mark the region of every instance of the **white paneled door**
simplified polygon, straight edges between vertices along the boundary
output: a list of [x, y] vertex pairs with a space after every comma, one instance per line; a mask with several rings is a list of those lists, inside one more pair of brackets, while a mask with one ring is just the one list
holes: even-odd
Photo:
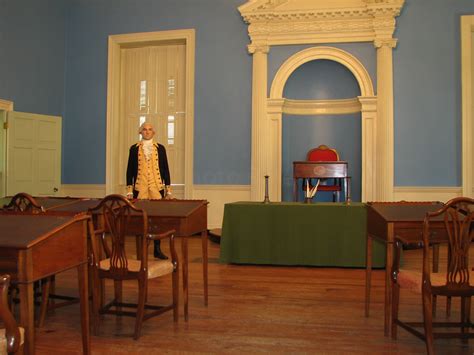
[[7, 170], [6, 183], [7, 195], [13, 195], [19, 192], [25, 192], [35, 196], [53, 196], [58, 194], [61, 181], [61, 127], [62, 121], [61, 117], [19, 112], [8, 112], [7, 147]]

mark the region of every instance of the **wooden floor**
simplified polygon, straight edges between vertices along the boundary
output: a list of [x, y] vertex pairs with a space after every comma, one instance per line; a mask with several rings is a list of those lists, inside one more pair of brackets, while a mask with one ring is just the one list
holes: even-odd
[[[132, 337], [134, 318], [117, 319], [112, 316], [104, 316], [100, 335], [92, 337], [92, 354], [208, 353], [310, 353], [419, 354], [425, 352], [424, 343], [403, 330], [399, 329], [399, 339], [395, 341], [383, 336], [383, 270], [374, 270], [372, 294], [373, 300], [370, 318], [364, 317], [364, 269], [222, 265], [218, 263], [219, 246], [213, 243], [209, 244], [209, 307], [204, 306], [203, 295], [200, 239], [193, 239], [189, 241], [190, 261], [190, 318], [188, 324], [184, 320], [181, 306], [179, 323], [174, 324], [171, 312], [144, 322], [142, 337], [136, 342]], [[42, 329], [37, 330], [36, 354], [68, 354], [81, 353], [79, 306], [74, 305], [56, 310], [53, 314], [49, 314]], [[474, 340], [465, 345], [458, 339], [442, 340], [435, 341], [435, 348], [438, 354], [474, 354]], [[419, 296], [402, 292], [401, 316], [414, 320], [421, 319], [421, 301]], [[150, 301], [171, 300], [170, 279], [152, 281], [150, 287]], [[70, 271], [57, 276], [57, 289], [63, 293], [73, 295], [76, 291], [75, 272]], [[410, 251], [405, 254], [406, 265], [413, 265], [421, 261], [420, 251]], [[135, 301], [134, 283], [125, 285], [125, 300]], [[459, 305], [456, 301], [451, 318], [459, 318]], [[438, 314], [444, 314], [444, 299], [438, 307]]]

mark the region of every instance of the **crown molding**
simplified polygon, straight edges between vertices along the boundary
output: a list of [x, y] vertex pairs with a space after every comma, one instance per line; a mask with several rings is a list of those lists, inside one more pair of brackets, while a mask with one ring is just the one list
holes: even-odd
[[281, 99], [267, 99], [267, 113], [281, 113], [299, 115], [340, 115], [361, 112], [361, 105], [358, 98], [352, 98], [350, 99], [322, 100], [303, 100]]
[[248, 31], [252, 43], [262, 45], [276, 45], [314, 43], [354, 42], [371, 41], [375, 39], [387, 39], [392, 38], [396, 23], [395, 18], [399, 15], [405, 0], [334, 0], [330, 2], [321, 0], [251, 0], [238, 8], [245, 22], [249, 24]]

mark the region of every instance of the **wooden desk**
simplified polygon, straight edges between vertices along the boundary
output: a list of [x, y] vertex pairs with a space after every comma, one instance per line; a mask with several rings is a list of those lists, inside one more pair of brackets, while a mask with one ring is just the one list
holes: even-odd
[[208, 305], [208, 261], [207, 238], [207, 206], [208, 202], [205, 200], [134, 200], [133, 203], [137, 208], [144, 209], [147, 213], [149, 221], [149, 228], [151, 233], [157, 233], [172, 229], [176, 229], [176, 236], [182, 237], [183, 277], [183, 287], [185, 310], [185, 320], [188, 320], [188, 254], [187, 237], [197, 234], [201, 234], [203, 262], [204, 301], [206, 306]]
[[348, 175], [348, 165], [346, 161], [321, 161], [317, 162], [309, 161], [295, 161], [293, 164], [293, 199], [296, 203], [298, 194], [298, 179], [303, 178], [325, 178], [323, 179], [331, 178], [344, 180], [344, 187], [343, 189], [346, 203], [351, 201], [350, 186], [350, 178]]
[[440, 202], [375, 202], [368, 203], [367, 220], [367, 238], [366, 253], [367, 257], [366, 266], [366, 294], [365, 315], [369, 316], [372, 260], [372, 239], [376, 239], [385, 243], [386, 247], [385, 295], [384, 310], [384, 329], [385, 337], [389, 335], [391, 311], [391, 269], [393, 262], [394, 242], [395, 236], [399, 236], [413, 242], [422, 241], [422, 227], [424, 218], [427, 212], [435, 211], [441, 208], [444, 204]]
[[41, 279], [72, 268], [77, 267], [80, 299], [83, 351], [86, 355], [90, 353], [89, 315], [88, 309], [87, 246], [87, 216], [76, 217], [21, 214], [15, 214], [9, 213], [8, 215], [0, 214], [0, 272], [10, 274], [13, 282], [18, 284], [20, 291], [20, 323], [25, 329], [25, 351], [29, 354], [34, 354], [34, 322], [33, 283]]

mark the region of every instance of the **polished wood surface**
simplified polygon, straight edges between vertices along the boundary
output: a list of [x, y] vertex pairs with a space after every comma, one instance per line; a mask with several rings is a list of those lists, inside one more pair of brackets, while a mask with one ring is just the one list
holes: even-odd
[[332, 178], [344, 180], [344, 193], [345, 201], [350, 202], [351, 198], [350, 187], [350, 181], [351, 179], [348, 175], [348, 165], [346, 161], [295, 161], [293, 164], [293, 200], [297, 202], [298, 179], [313, 178], [323, 179]]
[[[174, 324], [171, 312], [148, 320], [139, 341], [134, 341], [130, 336], [134, 333], [134, 318], [123, 317], [120, 321], [110, 317], [104, 317], [101, 326], [101, 336], [92, 336], [91, 346], [93, 354], [161, 354], [165, 353], [240, 354], [261, 353], [284, 354], [424, 354], [425, 344], [401, 329], [397, 341], [383, 335], [384, 270], [373, 270], [371, 318], [365, 318], [363, 310], [365, 269], [238, 265], [218, 264], [219, 244], [209, 243], [209, 307], [205, 307], [202, 302], [203, 285], [201, 280], [202, 270], [201, 241], [197, 238], [190, 238], [189, 245], [190, 305], [193, 315], [188, 322], [184, 322], [181, 313], [179, 322]], [[58, 354], [58, 339], [61, 339], [61, 354], [81, 354], [80, 346], [78, 305], [58, 309], [50, 315], [44, 328], [37, 330], [37, 345], [36, 350], [38, 355]], [[474, 353], [474, 343], [464, 344], [456, 339], [441, 339], [436, 341], [435, 348], [438, 354], [465, 355]], [[420, 296], [401, 290], [404, 303], [400, 310], [400, 316], [415, 320], [422, 316]], [[68, 271], [57, 276], [58, 290], [62, 294], [76, 295], [75, 271]], [[149, 294], [150, 302], [170, 300], [168, 284], [170, 279], [164, 279], [150, 285]], [[421, 265], [422, 258], [420, 250], [408, 250], [403, 255], [404, 267], [413, 269]], [[136, 282], [130, 281], [123, 285], [123, 296], [125, 301], [134, 301], [136, 297]], [[446, 247], [440, 246], [440, 266], [446, 266]], [[458, 319], [460, 308], [458, 302], [454, 302], [451, 318]], [[135, 250], [134, 240], [129, 240], [127, 246], [129, 252]], [[169, 253], [169, 248], [165, 244], [162, 251]], [[444, 312], [439, 312], [441, 320], [445, 317]], [[474, 254], [469, 265], [474, 265]]]
[[33, 283], [41, 279], [72, 268], [77, 268], [77, 273], [81, 302], [81, 316], [84, 353], [90, 353], [87, 270], [88, 255], [87, 250], [87, 216], [78, 217], [52, 216], [43, 214], [27, 215], [0, 214], [0, 273], [9, 273], [13, 282], [18, 285], [20, 292], [20, 312], [21, 324], [25, 329], [25, 351], [30, 354], [34, 353], [35, 339], [33, 293]]
[[391, 310], [391, 287], [390, 274], [393, 261], [394, 245], [395, 235], [407, 237], [413, 242], [422, 241], [422, 226], [423, 220], [427, 212], [432, 212], [441, 208], [444, 204], [440, 202], [405, 202], [373, 202], [368, 204], [367, 219], [367, 237], [366, 254], [367, 258], [366, 267], [366, 290], [365, 313], [369, 317], [372, 261], [372, 238], [378, 239], [386, 244], [385, 292], [385, 300], [384, 335], [389, 336]]

